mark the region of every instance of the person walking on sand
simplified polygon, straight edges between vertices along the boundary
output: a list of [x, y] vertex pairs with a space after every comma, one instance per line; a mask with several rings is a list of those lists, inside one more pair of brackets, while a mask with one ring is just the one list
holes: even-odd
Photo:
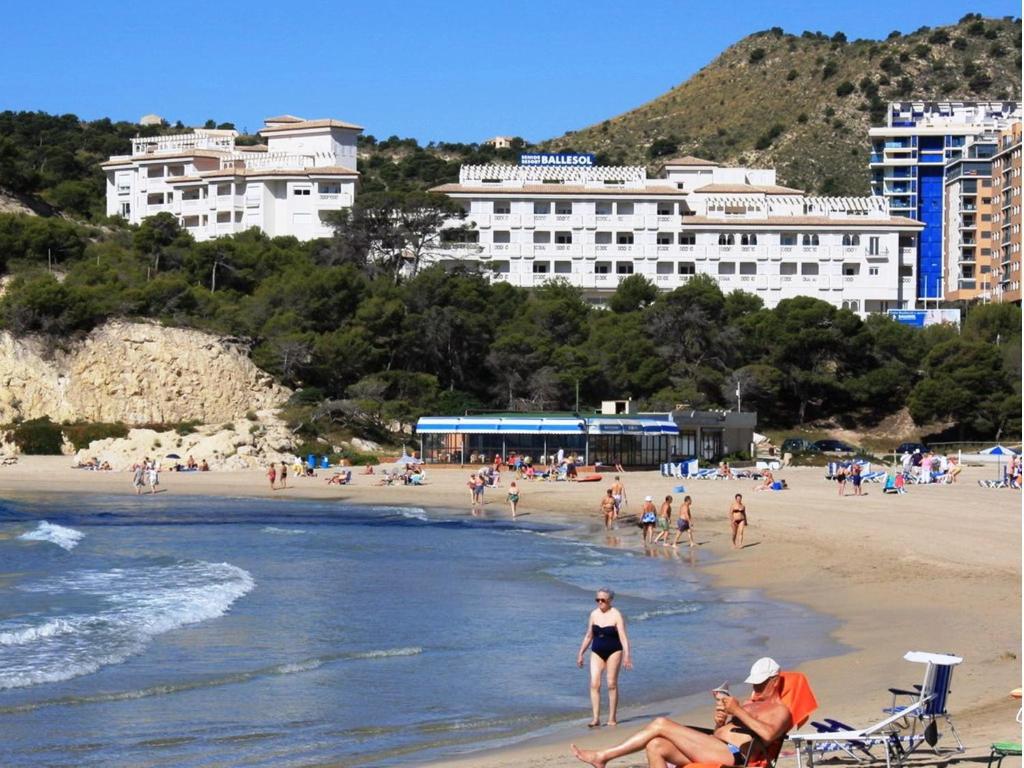
[[845, 496], [845, 487], [847, 479], [847, 472], [846, 467], [839, 463], [836, 470], [835, 477], [838, 487], [838, 496]]
[[611, 491], [615, 504], [613, 519], [617, 519], [621, 511], [623, 504], [627, 503], [625, 488], [618, 475], [616, 475], [612, 486]]
[[141, 495], [145, 479], [145, 469], [142, 463], [136, 463], [133, 468], [133, 473], [132, 484], [135, 489], [136, 495]]
[[695, 546], [692, 529], [692, 515], [691, 510], [692, 500], [688, 494], [680, 505], [677, 523], [677, 531], [675, 539], [672, 546], [677, 547], [684, 532], [687, 534], [690, 548]]
[[615, 518], [615, 508], [616, 508], [613, 491], [613, 488], [609, 488], [600, 503], [600, 511], [603, 515], [605, 528], [610, 529]]
[[609, 714], [607, 725], [612, 726], [617, 725], [618, 691], [617, 684], [620, 667], [631, 670], [632, 663], [624, 616], [611, 605], [615, 595], [611, 589], [602, 588], [597, 591], [595, 599], [597, 606], [588, 616], [587, 628], [577, 656], [577, 667], [583, 668], [585, 651], [590, 647], [590, 685], [589, 689], [592, 708], [592, 718], [588, 726], [592, 728], [600, 726], [601, 677], [605, 675], [609, 704]]
[[661, 542], [666, 545], [668, 544], [668, 538], [671, 525], [671, 520], [672, 510], [671, 506], [672, 502], [672, 496], [668, 495], [662, 503], [658, 512], [656, 526], [657, 524], [658, 533], [654, 540], [654, 543]]
[[151, 494], [157, 493], [157, 487], [159, 484], [159, 473], [160, 469], [158, 461], [155, 458], [149, 465], [147, 472], [147, 478]]
[[735, 549], [742, 549], [744, 531], [748, 524], [745, 505], [743, 503], [741, 494], [736, 494], [730, 510], [730, 515], [732, 534], [732, 547]]
[[287, 488], [287, 482], [288, 470], [286, 462], [282, 461], [281, 463], [280, 476], [280, 488], [285, 489]]
[[520, 492], [516, 480], [513, 479], [509, 487], [507, 496], [507, 500], [511, 509], [513, 519], [516, 519], [517, 507], [520, 497]]
[[272, 461], [268, 468], [267, 472], [267, 476], [269, 480], [271, 489], [272, 491], [276, 490], [276, 466]]
[[653, 496], [647, 495], [641, 509], [641, 515], [640, 522], [642, 529], [643, 539], [644, 545], [651, 545], [653, 537], [653, 531], [657, 520], [656, 509], [653, 503]]

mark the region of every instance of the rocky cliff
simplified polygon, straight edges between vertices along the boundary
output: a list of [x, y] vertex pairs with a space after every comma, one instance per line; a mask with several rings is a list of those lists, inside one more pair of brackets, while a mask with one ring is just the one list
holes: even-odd
[[223, 338], [193, 330], [117, 321], [97, 328], [83, 340], [59, 350], [38, 339], [13, 338], [9, 333], [0, 333], [0, 423], [46, 416], [57, 422], [123, 422], [132, 425], [192, 421], [215, 423], [232, 421], [252, 412], [279, 407], [291, 393], [254, 365], [241, 347]]

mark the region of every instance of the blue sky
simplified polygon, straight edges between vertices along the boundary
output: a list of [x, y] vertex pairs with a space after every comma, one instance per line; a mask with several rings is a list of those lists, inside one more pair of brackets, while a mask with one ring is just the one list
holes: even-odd
[[150, 111], [191, 126], [212, 118], [256, 130], [264, 117], [285, 112], [306, 117], [334, 117], [359, 123], [377, 137], [410, 136], [421, 140], [479, 141], [499, 133], [544, 139], [609, 118], [648, 101], [691, 76], [727, 46], [751, 32], [777, 26], [798, 34], [804, 30], [843, 31], [850, 38], [883, 38], [891, 31], [953, 23], [969, 11], [997, 17], [1020, 14], [1020, 2], [919, 0], [874, 3], [741, 0], [736, 2], [593, 0], [582, 2], [524, 0], [514, 3], [285, 0], [113, 3], [113, 1], [8, 3], [4, 12], [4, 45], [0, 47], [0, 109], [31, 110], [133, 120]]

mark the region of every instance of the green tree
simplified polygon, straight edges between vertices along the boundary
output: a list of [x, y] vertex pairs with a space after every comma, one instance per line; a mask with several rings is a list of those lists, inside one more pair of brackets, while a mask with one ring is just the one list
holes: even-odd
[[638, 311], [653, 303], [658, 294], [658, 288], [642, 274], [633, 274], [622, 280], [609, 301], [609, 308], [614, 312], [620, 314]]

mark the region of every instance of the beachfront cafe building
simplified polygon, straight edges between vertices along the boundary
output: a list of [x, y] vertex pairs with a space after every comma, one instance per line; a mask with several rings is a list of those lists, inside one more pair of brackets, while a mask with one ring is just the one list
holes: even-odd
[[431, 464], [478, 464], [488, 462], [496, 455], [506, 457], [512, 454], [531, 457], [541, 464], [550, 463], [560, 450], [566, 456], [582, 456], [586, 466], [613, 465], [618, 463], [628, 467], [654, 467], [684, 457], [712, 461], [731, 451], [746, 450], [750, 443], [756, 422], [756, 414], [677, 409], [670, 413], [597, 413], [583, 414], [561, 413], [505, 413], [456, 416], [432, 416], [419, 418], [416, 428], [421, 458]]

